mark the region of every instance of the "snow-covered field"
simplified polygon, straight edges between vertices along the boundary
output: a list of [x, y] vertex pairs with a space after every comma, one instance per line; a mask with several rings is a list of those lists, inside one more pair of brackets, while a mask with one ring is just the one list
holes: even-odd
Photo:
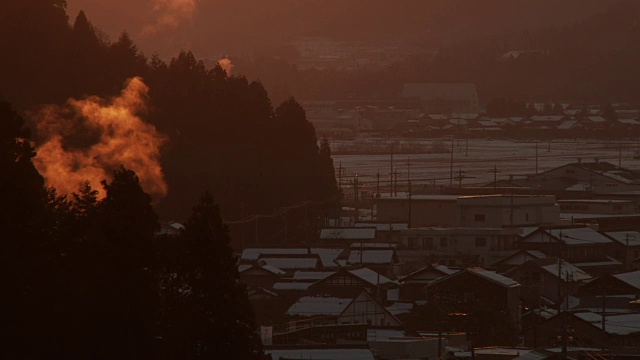
[[[462, 169], [466, 177], [462, 182], [463, 186], [489, 182], [493, 180], [493, 168], [497, 167], [497, 180], [508, 179], [511, 174], [517, 178], [536, 173], [536, 143], [499, 140], [470, 139], [467, 146], [466, 140], [453, 140], [453, 168], [455, 178]], [[640, 159], [635, 159], [639, 154], [639, 143], [630, 141], [620, 142], [589, 140], [554, 140], [550, 142], [538, 142], [538, 172], [542, 172], [570, 162], [577, 162], [580, 157], [585, 163], [597, 159], [618, 165], [621, 148], [622, 167], [640, 170]], [[394, 167], [398, 172], [398, 183], [406, 184], [407, 162], [409, 162], [410, 176], [414, 184], [433, 184], [433, 180], [426, 180], [436, 178], [435, 185], [449, 185], [451, 166], [451, 152], [446, 153], [399, 155], [394, 155]], [[344, 168], [343, 173], [350, 177], [357, 173], [361, 182], [376, 182], [376, 173], [380, 172], [381, 181], [388, 181], [391, 168], [390, 155], [333, 155], [336, 171], [340, 165]], [[444, 140], [449, 150], [452, 145], [452, 140]], [[424, 140], [423, 143], [429, 143], [433, 140]], [[453, 183], [457, 186], [458, 180], [454, 179]], [[337, 140], [333, 145], [341, 143]]]

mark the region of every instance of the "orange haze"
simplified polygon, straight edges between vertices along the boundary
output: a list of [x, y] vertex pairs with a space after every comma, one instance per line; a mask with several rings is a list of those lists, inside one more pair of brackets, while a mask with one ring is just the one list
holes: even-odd
[[197, 0], [153, 0], [153, 11], [156, 15], [154, 21], [143, 28], [140, 34], [141, 37], [145, 37], [156, 34], [159, 32], [165, 32], [173, 30], [182, 24], [191, 21], [197, 6]]
[[[36, 149], [35, 165], [47, 181], [47, 185], [55, 187], [60, 194], [76, 192], [83, 181], [89, 180], [94, 188], [100, 190], [99, 184], [102, 179], [110, 179], [113, 170], [122, 165], [136, 172], [140, 180], [142, 188], [156, 200], [167, 194], [167, 187], [160, 162], [160, 148], [166, 140], [153, 126], [144, 122], [139, 115], [147, 110], [146, 100], [149, 89], [140, 77], [136, 77], [129, 80], [119, 96], [107, 100], [97, 97], [91, 97], [81, 100], [69, 99], [66, 106], [49, 105], [35, 115], [38, 137], [45, 140]], [[85, 142], [74, 147], [73, 143], [78, 137]], [[98, 197], [105, 197], [102, 191]]]

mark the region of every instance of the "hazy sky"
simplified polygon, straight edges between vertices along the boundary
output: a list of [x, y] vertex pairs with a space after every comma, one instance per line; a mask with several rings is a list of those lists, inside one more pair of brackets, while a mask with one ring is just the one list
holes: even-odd
[[367, 0], [67, 0], [70, 18], [72, 22], [80, 9], [84, 9], [91, 21], [114, 40], [122, 30], [127, 30], [146, 53], [158, 52], [164, 55], [174, 54], [181, 49], [192, 49], [199, 57], [212, 57], [227, 53], [248, 52], [267, 43], [275, 43], [300, 35], [320, 35], [366, 41], [403, 39], [419, 43], [426, 37], [426, 32], [460, 24], [472, 34], [510, 29], [537, 28], [552, 25], [568, 25], [593, 13], [612, 0], [403, 0], [396, 1]]

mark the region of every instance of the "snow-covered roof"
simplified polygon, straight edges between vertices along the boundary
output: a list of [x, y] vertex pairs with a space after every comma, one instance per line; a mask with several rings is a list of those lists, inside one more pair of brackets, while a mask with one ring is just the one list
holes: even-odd
[[301, 258], [280, 257], [276, 257], [268, 258], [266, 257], [259, 260], [264, 261], [267, 265], [275, 267], [279, 269], [285, 270], [304, 269], [314, 269], [318, 267], [318, 258], [299, 257]]
[[242, 251], [240, 259], [246, 261], [256, 261], [262, 255], [293, 255], [308, 254], [309, 250], [306, 248], [248, 248]]
[[623, 245], [634, 246], [640, 246], [640, 232], [636, 231], [618, 231], [616, 232], [606, 232], [605, 234], [616, 241]]
[[638, 271], [635, 271], [613, 275], [616, 278], [622, 281], [635, 288], [640, 290], [640, 270], [636, 270]]
[[541, 264], [541, 268], [555, 276], [558, 276], [559, 269], [561, 274], [561, 279], [564, 281], [582, 281], [587, 280], [592, 278], [591, 276], [577, 267], [572, 264], [565, 261], [561, 261], [561, 267], [562, 268], [558, 269], [560, 262], [557, 258], [553, 259], [546, 259], [543, 261], [555, 260], [550, 264]]
[[531, 120], [536, 122], [541, 121], [539, 122], [545, 121], [552, 122], [556, 122], [561, 120], [565, 117], [562, 115], [555, 115], [551, 116], [545, 115], [537, 115], [532, 117], [531, 116]]
[[374, 357], [370, 349], [326, 349], [322, 349], [265, 349], [265, 353], [271, 356], [271, 360], [288, 359], [311, 359], [334, 360], [374, 360]]
[[347, 262], [347, 264], [390, 264], [394, 263], [394, 250], [359, 250], [351, 249]]
[[335, 268], [339, 266], [335, 261], [338, 256], [343, 252], [343, 249], [319, 248], [311, 248], [311, 253], [316, 254], [320, 257], [322, 264], [324, 268]]
[[411, 313], [411, 312], [413, 308], [413, 303], [407, 302], [396, 302], [391, 305], [386, 307], [387, 311], [388, 311], [393, 315], [395, 316], [403, 314]]
[[302, 291], [307, 290], [312, 283], [306, 282], [278, 282], [273, 284], [273, 290], [280, 291], [288, 291], [286, 290], [295, 291]]
[[488, 270], [478, 267], [472, 267], [465, 270], [475, 274], [476, 274], [484, 278], [489, 280], [502, 286], [508, 287], [519, 286], [520, 284], [516, 281], [512, 279]]
[[321, 280], [335, 273], [336, 272], [330, 272], [308, 271], [295, 271], [294, 276], [293, 274], [293, 279], [298, 281], [303, 280], [314, 281]]
[[340, 298], [327, 295], [318, 295], [316, 296], [306, 296], [302, 297], [287, 310], [286, 315], [293, 316], [309, 317], [322, 316], [340, 316], [352, 302], [354, 298]]
[[633, 125], [640, 125], [640, 121], [639, 121], [635, 119], [618, 119], [619, 122], [624, 124]]
[[376, 228], [326, 228], [321, 230], [320, 239], [326, 240], [331, 239], [337, 239], [360, 240], [371, 240], [375, 239], [376, 233]]
[[607, 120], [601, 116], [591, 116], [587, 117], [588, 120], [595, 123], [604, 122], [608, 121]]
[[403, 230], [408, 229], [408, 224], [406, 223], [356, 223], [354, 226], [358, 228], [376, 228], [377, 232], [378, 231]]
[[395, 282], [384, 276], [368, 268], [360, 268], [358, 269], [348, 270], [349, 273], [372, 285], [384, 285], [388, 283], [395, 283]]
[[243, 264], [238, 266], [238, 273], [242, 273], [252, 268], [260, 268], [272, 273], [276, 275], [282, 275], [286, 274], [286, 272], [274, 266], [266, 264]]
[[612, 243], [612, 240], [592, 229], [587, 227], [582, 228], [560, 229], [546, 230], [546, 232], [557, 238], [562, 240], [569, 245], [578, 245], [601, 244]]
[[563, 121], [559, 126], [558, 124], [557, 129], [563, 130], [570, 129], [575, 125], [576, 125], [577, 121], [575, 120], [565, 120], [567, 121]]
[[[623, 314], [613, 314], [605, 316], [605, 330], [607, 334], [622, 335], [628, 335], [640, 332], [640, 314], [638, 313], [627, 313]], [[597, 328], [602, 329], [602, 318], [600, 314], [588, 312], [581, 313], [576, 313], [575, 316], [585, 321], [590, 323]]]

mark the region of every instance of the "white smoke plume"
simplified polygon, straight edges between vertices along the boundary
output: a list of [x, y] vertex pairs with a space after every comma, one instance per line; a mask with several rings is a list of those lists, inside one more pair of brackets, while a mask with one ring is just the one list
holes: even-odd
[[[136, 172], [140, 180], [142, 188], [156, 200], [166, 195], [167, 187], [160, 162], [160, 149], [167, 139], [157, 131], [154, 126], [144, 122], [140, 115], [147, 111], [148, 88], [140, 77], [129, 79], [120, 95], [108, 100], [97, 97], [90, 97], [82, 100], [70, 99], [65, 106], [49, 105], [33, 116], [36, 123], [37, 136], [43, 140], [36, 149], [37, 153], [34, 163], [49, 185], [55, 187], [60, 194], [68, 194], [78, 191], [80, 185], [86, 180], [90, 181], [94, 189], [101, 190], [100, 181], [105, 179], [110, 180], [113, 170], [123, 165]], [[102, 190], [98, 197], [105, 197]]]

